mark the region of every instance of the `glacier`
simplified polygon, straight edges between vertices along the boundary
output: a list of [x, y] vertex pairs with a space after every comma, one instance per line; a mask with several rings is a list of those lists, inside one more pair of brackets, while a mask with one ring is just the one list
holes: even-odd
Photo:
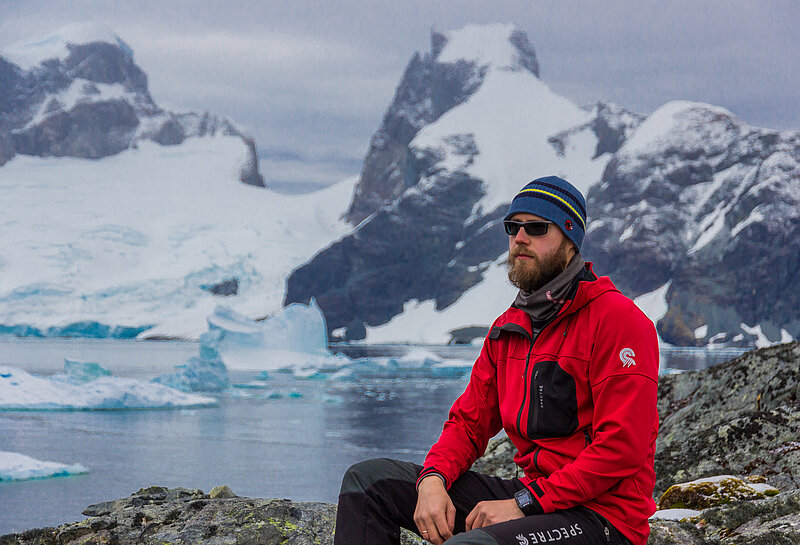
[[15, 481], [47, 478], [83, 474], [88, 473], [90, 469], [80, 464], [65, 464], [48, 461], [43, 461], [15, 452], [0, 451], [0, 482]]
[[128, 378], [110, 376], [107, 370], [93, 362], [72, 362], [68, 360], [65, 366], [65, 373], [46, 377], [33, 375], [22, 369], [6, 365], [0, 366], [0, 410], [99, 410], [177, 408], [217, 405], [215, 398], [182, 392], [164, 385]]
[[323, 190], [304, 195], [286, 195], [267, 189], [244, 185], [238, 181], [239, 169], [249, 150], [238, 137], [219, 135], [188, 139], [180, 145], [164, 146], [148, 141], [100, 161], [73, 158], [16, 156], [0, 169], [0, 321], [0, 333], [40, 337], [145, 338], [151, 337], [197, 339], [206, 329], [206, 319], [222, 299], [203, 288], [231, 278], [238, 281], [238, 294], [224, 298], [225, 304], [240, 313], [258, 317], [281, 309], [285, 279], [292, 270], [350, 229], [340, 216], [349, 202], [356, 178], [343, 180]]

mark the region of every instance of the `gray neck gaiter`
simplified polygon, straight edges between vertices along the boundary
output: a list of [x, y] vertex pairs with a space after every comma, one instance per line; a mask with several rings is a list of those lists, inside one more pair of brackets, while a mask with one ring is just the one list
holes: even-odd
[[534, 324], [534, 328], [537, 329], [554, 318], [561, 309], [570, 291], [573, 281], [585, 266], [585, 262], [580, 254], [576, 254], [565, 269], [555, 278], [535, 292], [527, 292], [519, 290], [513, 305], [527, 313], [531, 318]]

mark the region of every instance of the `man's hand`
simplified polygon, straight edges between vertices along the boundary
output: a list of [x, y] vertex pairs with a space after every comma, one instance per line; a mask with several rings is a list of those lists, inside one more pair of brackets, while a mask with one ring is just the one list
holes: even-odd
[[434, 474], [419, 482], [418, 499], [413, 519], [421, 533], [422, 537], [435, 545], [440, 545], [452, 536], [455, 520], [455, 508], [444, 486], [443, 480]]
[[468, 516], [466, 520], [466, 530], [470, 530], [524, 517], [514, 498], [506, 500], [484, 501], [478, 503]]

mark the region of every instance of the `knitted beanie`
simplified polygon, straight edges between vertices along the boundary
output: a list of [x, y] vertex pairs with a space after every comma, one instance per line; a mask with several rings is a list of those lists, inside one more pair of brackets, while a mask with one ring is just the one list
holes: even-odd
[[530, 213], [553, 222], [576, 246], [579, 252], [585, 235], [587, 218], [584, 198], [580, 191], [564, 179], [556, 176], [548, 176], [534, 180], [521, 189], [512, 201], [507, 214], [504, 219], [508, 220], [516, 213]]

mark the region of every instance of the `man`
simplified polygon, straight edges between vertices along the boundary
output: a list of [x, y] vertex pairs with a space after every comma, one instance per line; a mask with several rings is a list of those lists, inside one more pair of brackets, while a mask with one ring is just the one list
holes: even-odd
[[[522, 545], [561, 542], [572, 545], [627, 543], [645, 545], [649, 534], [648, 518], [654, 511], [654, 455], [658, 424], [656, 407], [658, 348], [654, 324], [605, 277], [597, 277], [579, 254], [586, 229], [585, 200], [579, 191], [565, 180], [552, 176], [531, 181], [514, 198], [503, 223], [509, 236], [509, 280], [520, 289], [512, 306], [493, 323], [464, 393], [455, 401], [438, 442], [430, 449], [423, 466], [386, 459], [370, 460], [350, 467], [342, 482], [335, 538], [335, 545], [399, 544], [399, 527], [409, 528], [436, 545]], [[520, 479], [505, 480], [468, 471], [474, 461], [484, 453], [487, 442], [503, 428], [518, 451], [513, 459], [521, 471]]]

